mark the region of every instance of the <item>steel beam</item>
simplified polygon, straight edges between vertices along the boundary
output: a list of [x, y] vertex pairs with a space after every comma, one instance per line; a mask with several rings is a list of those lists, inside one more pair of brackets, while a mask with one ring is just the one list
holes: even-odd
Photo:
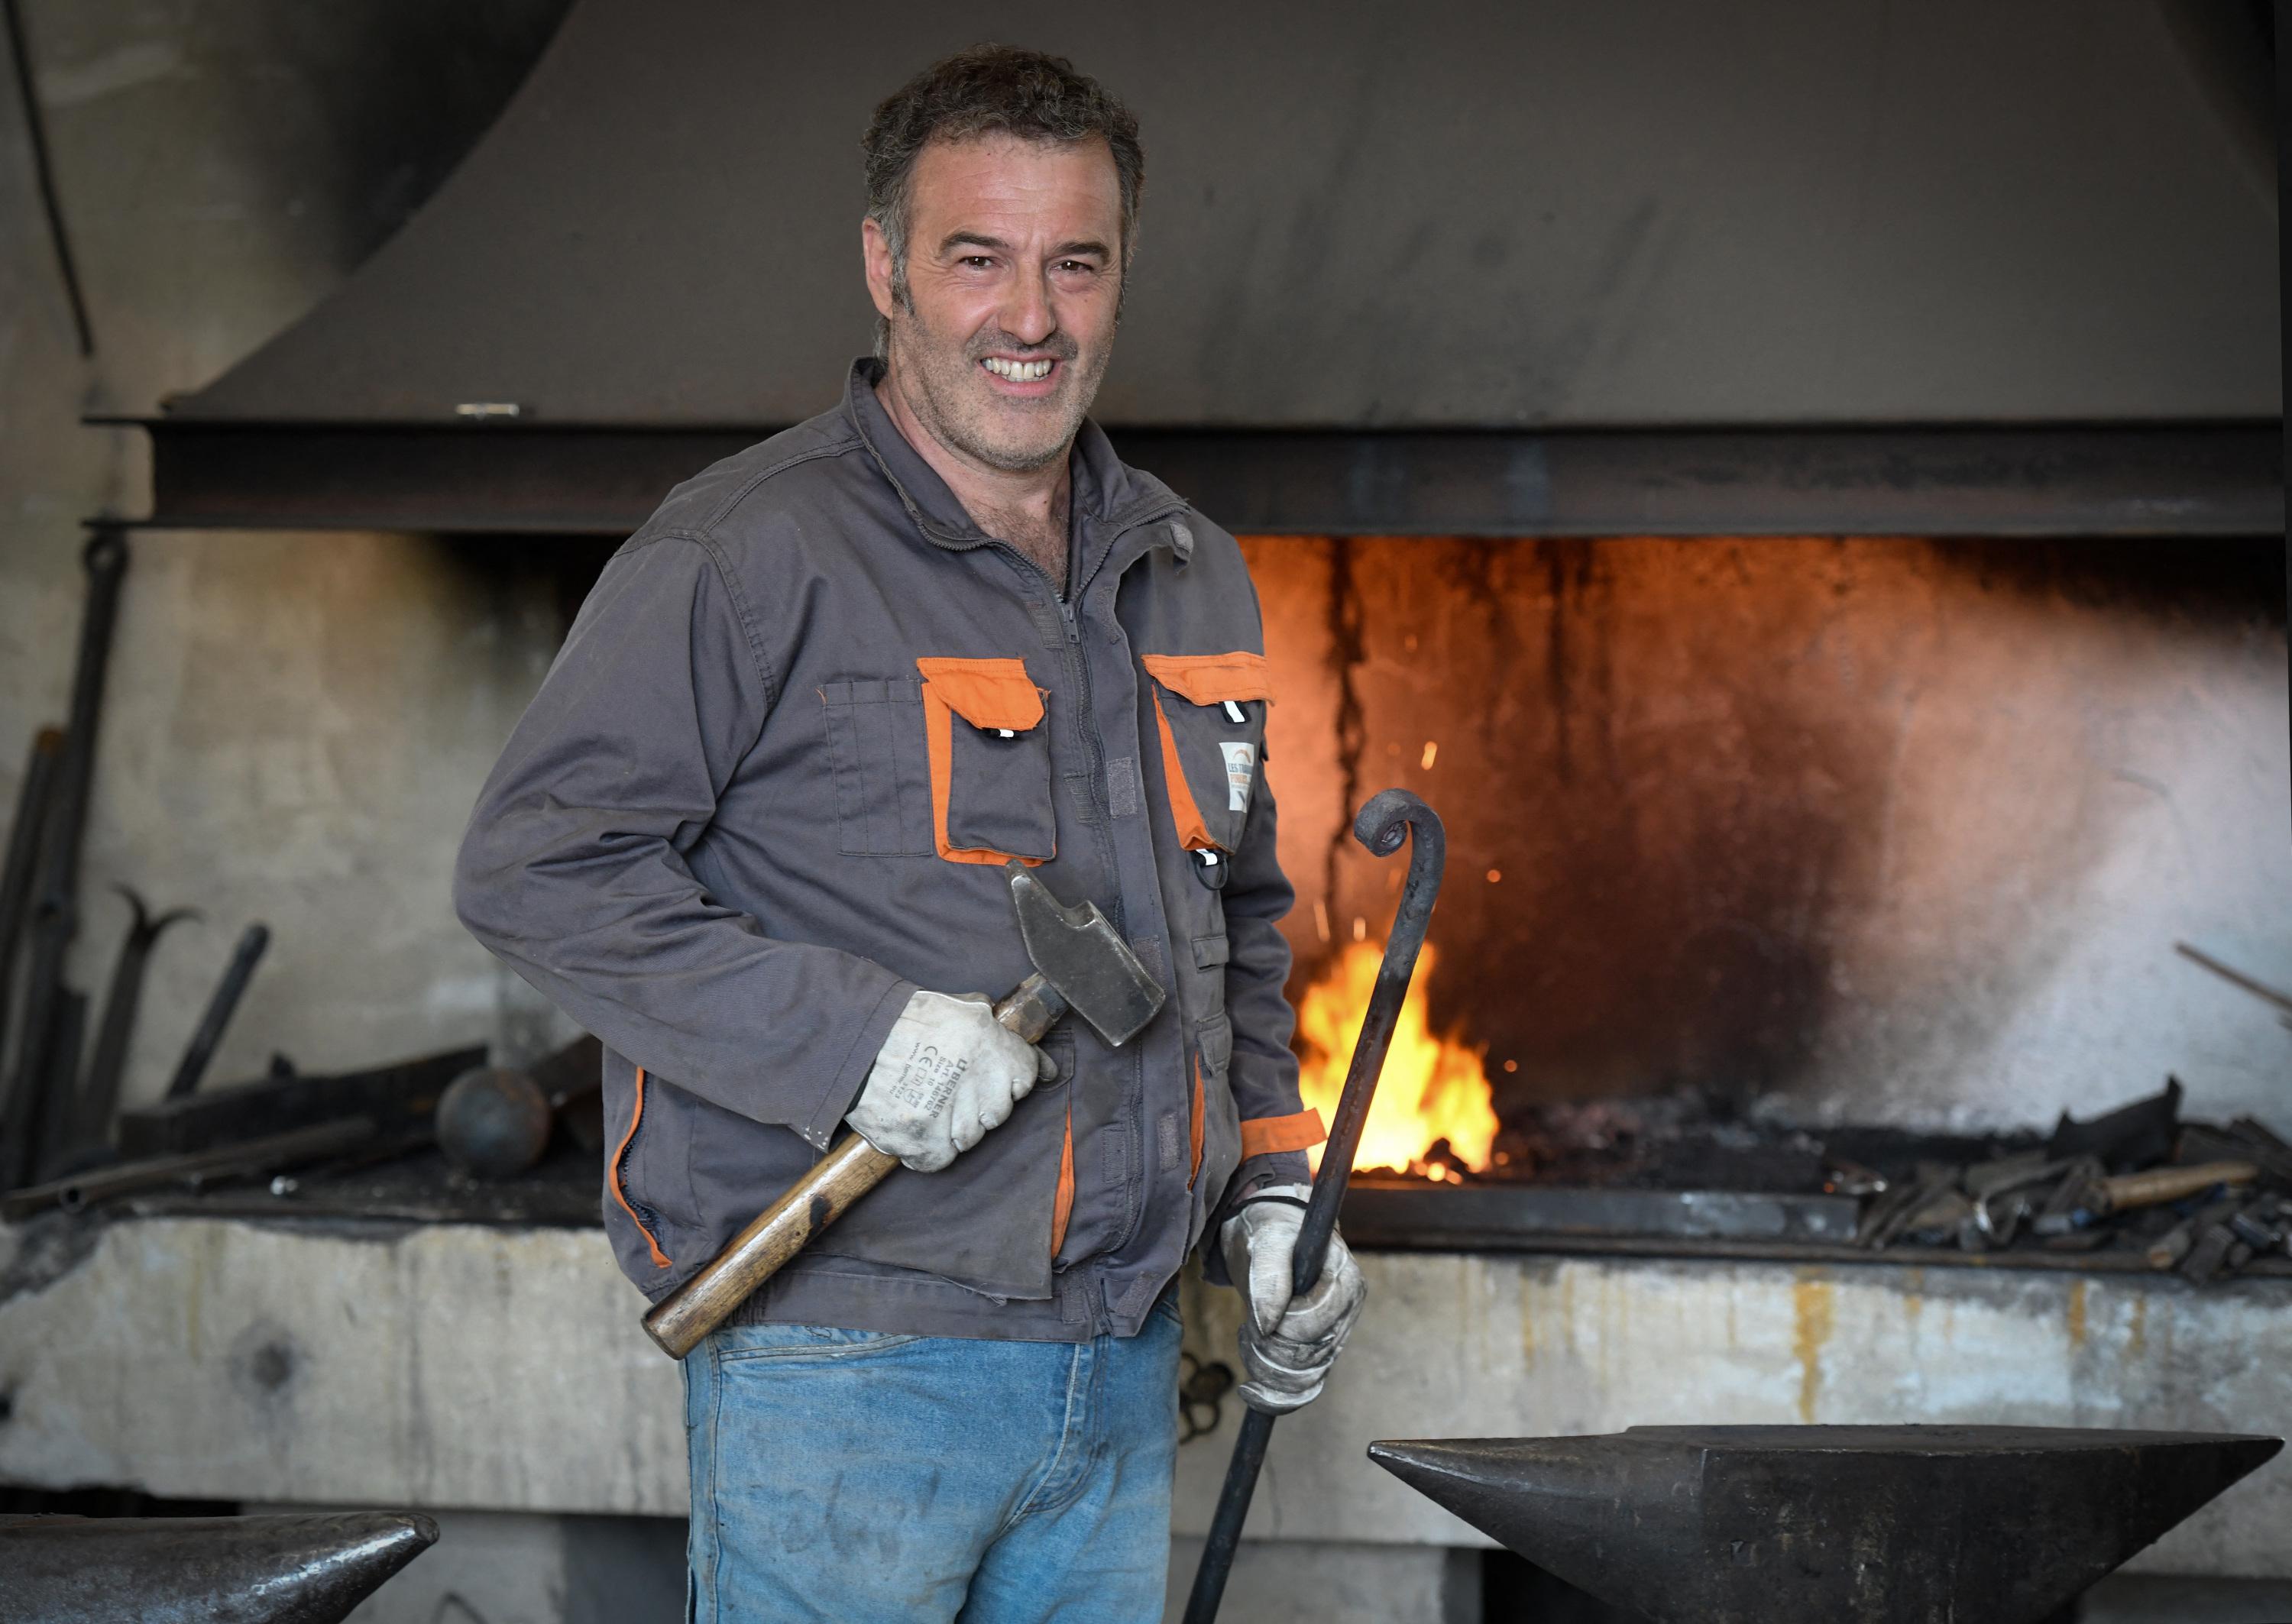
[[1356, 1245], [1423, 1245], [1422, 1235], [1439, 1237], [1430, 1243], [1488, 1248], [1572, 1237], [1629, 1236], [1847, 1244], [1854, 1236], [1861, 1202], [1846, 1195], [1548, 1186], [1528, 1183], [1462, 1186], [1362, 1182], [1349, 1190], [1344, 1216], [1347, 1238]]
[[[2283, 531], [2282, 448], [2277, 422], [1409, 431], [1117, 429], [1112, 436], [1125, 458], [1155, 473], [1231, 531], [1261, 534], [1530, 536], [1664, 535], [2204, 536], [2272, 535]], [[771, 432], [768, 428], [588, 426], [531, 422], [306, 424], [161, 417], [89, 421], [144, 427], [154, 446], [153, 509], [141, 527], [419, 531], [467, 534], [617, 535], [634, 529], [674, 484]]]

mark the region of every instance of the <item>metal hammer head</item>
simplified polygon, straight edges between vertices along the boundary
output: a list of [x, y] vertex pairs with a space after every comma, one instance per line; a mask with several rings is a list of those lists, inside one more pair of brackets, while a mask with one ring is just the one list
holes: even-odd
[[1018, 862], [1006, 864], [1023, 941], [1033, 965], [1051, 987], [1111, 1046], [1118, 1047], [1143, 1028], [1161, 1007], [1166, 995], [1094, 903], [1066, 906]]

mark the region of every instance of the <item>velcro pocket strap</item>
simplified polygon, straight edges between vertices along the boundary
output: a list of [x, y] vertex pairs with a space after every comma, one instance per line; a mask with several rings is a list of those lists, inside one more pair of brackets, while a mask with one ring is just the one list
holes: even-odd
[[1195, 1028], [1195, 1058], [1191, 1080], [1194, 1087], [1192, 1135], [1194, 1156], [1190, 1185], [1200, 1186], [1190, 1239], [1197, 1238], [1240, 1159], [1240, 1132], [1229, 1081], [1233, 1037], [1229, 1019], [1221, 1014], [1202, 1022]]
[[998, 864], [1014, 857], [1031, 866], [1055, 855], [1055, 808], [1051, 792], [1051, 757], [1044, 694], [1028, 673], [1022, 658], [919, 657], [932, 796], [934, 848], [940, 857], [955, 862]]

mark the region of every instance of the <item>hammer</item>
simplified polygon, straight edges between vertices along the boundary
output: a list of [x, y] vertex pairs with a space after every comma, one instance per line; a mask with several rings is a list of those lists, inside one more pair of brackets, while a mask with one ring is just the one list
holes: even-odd
[[[1015, 860], [1006, 864], [1022, 941], [1036, 971], [992, 1008], [997, 1021], [1033, 1044], [1069, 1009], [1084, 1018], [1110, 1046], [1119, 1047], [1144, 1027], [1164, 1003], [1166, 993], [1094, 903], [1067, 907]], [[754, 1291], [900, 1163], [855, 1132], [846, 1138], [747, 1227], [718, 1256], [654, 1306], [642, 1321], [647, 1333], [669, 1356], [681, 1360]]]

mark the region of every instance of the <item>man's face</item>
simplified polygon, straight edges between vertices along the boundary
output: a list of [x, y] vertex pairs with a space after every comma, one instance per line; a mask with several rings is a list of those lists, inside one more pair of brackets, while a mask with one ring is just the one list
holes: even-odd
[[919, 154], [910, 178], [906, 304], [896, 297], [889, 245], [872, 220], [863, 224], [868, 277], [875, 304], [889, 324], [891, 382], [932, 434], [952, 450], [991, 467], [1016, 472], [1040, 468], [1062, 456], [1095, 394], [1110, 352], [1121, 289], [1119, 189], [1113, 155], [1104, 142], [1052, 143], [995, 135], [956, 142], [932, 141]]

